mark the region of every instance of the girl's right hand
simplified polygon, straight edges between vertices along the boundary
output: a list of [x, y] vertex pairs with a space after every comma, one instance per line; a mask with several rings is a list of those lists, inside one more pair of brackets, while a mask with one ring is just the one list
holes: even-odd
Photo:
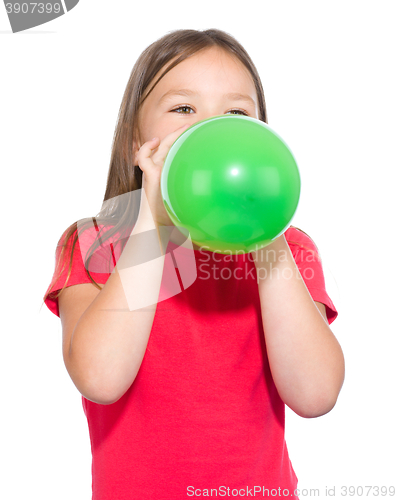
[[[160, 180], [164, 162], [169, 150], [178, 137], [190, 126], [186, 124], [165, 137], [161, 142], [157, 137], [143, 144], [136, 155], [135, 159], [143, 173], [142, 176], [142, 187], [144, 192], [141, 193], [141, 200], [138, 218], [143, 219], [151, 215], [156, 225], [170, 226], [174, 225], [166, 212], [161, 194]], [[147, 212], [148, 208], [143, 195], [144, 193], [148, 202], [151, 214]]]

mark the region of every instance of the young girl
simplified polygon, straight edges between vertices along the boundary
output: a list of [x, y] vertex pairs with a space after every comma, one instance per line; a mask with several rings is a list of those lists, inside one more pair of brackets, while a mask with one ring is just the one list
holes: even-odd
[[[166, 265], [171, 265], [167, 248], [176, 249], [181, 235], [176, 228], [165, 242], [159, 229], [173, 225], [165, 210], [160, 193], [160, 174], [167, 152], [180, 134], [197, 121], [221, 114], [241, 114], [267, 122], [265, 100], [259, 75], [247, 52], [231, 35], [214, 29], [204, 31], [176, 30], [161, 38], [144, 50], [133, 68], [121, 106], [102, 211], [97, 218], [75, 222], [61, 237], [56, 254], [56, 270], [44, 299], [49, 309], [62, 319], [64, 366], [80, 393], [89, 428], [92, 451], [93, 500], [177, 500], [196, 496], [275, 497], [298, 498], [297, 479], [289, 458], [284, 436], [285, 403], [302, 418], [314, 418], [329, 412], [335, 404], [344, 379], [343, 353], [329, 326], [338, 314], [326, 291], [319, 254], [312, 240], [303, 232], [292, 226], [265, 249], [247, 254], [229, 255], [210, 252], [193, 245], [198, 274], [194, 282], [169, 298], [150, 305], [140, 297], [159, 296]], [[105, 248], [111, 249], [111, 266], [106, 269], [94, 265]], [[85, 237], [93, 227], [98, 234], [88, 253]], [[149, 249], [158, 251], [149, 258], [142, 258]], [[140, 193], [139, 200], [127, 194]]]

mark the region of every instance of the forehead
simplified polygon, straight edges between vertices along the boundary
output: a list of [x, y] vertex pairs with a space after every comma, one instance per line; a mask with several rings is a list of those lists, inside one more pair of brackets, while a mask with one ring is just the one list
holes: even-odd
[[[206, 87], [210, 88], [219, 87], [233, 91], [244, 91], [249, 92], [256, 98], [256, 91], [253, 79], [249, 71], [241, 61], [235, 56], [218, 47], [210, 47], [202, 50], [191, 56], [179, 63], [165, 74], [153, 89], [149, 96], [153, 99], [157, 98], [172, 87], [178, 86], [185, 87], [195, 87], [199, 84], [202, 88]], [[153, 80], [152, 84], [163, 74], [176, 58], [174, 58], [165, 65], [158, 73]]]

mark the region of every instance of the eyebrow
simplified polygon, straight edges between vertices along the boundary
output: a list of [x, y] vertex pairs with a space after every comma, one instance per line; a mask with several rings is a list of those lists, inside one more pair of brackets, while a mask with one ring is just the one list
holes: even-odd
[[[199, 96], [200, 93], [193, 91], [189, 89], [171, 89], [164, 94], [159, 100], [159, 104], [167, 100], [173, 96], [182, 96], [186, 97]], [[234, 93], [229, 93], [222, 96], [228, 99], [238, 101], [245, 101], [256, 106], [255, 102], [250, 96], [246, 94]]]

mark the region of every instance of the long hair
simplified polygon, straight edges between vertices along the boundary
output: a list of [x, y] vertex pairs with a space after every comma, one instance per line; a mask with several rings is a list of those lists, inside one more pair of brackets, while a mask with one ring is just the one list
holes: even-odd
[[[111, 156], [106, 188], [101, 210], [94, 218], [83, 219], [72, 224], [63, 234], [58, 242], [56, 254], [56, 267], [53, 280], [43, 300], [49, 296], [53, 298], [59, 297], [65, 287], [70, 276], [75, 245], [82, 231], [93, 224], [100, 234], [99, 226], [106, 227], [106, 238], [110, 238], [116, 234], [125, 240], [138, 216], [140, 199], [135, 196], [119, 196], [142, 188], [142, 171], [134, 162], [133, 143], [139, 139], [139, 114], [144, 101], [164, 75], [178, 64], [202, 50], [216, 46], [240, 60], [248, 70], [253, 80], [256, 90], [260, 120], [268, 124], [264, 93], [260, 77], [254, 64], [247, 52], [237, 40], [226, 32], [216, 29], [201, 31], [191, 29], [173, 30], [160, 38], [145, 49], [137, 60], [132, 70], [124, 93], [119, 112], [113, 140]], [[57, 294], [51, 291], [55, 283], [66, 267], [66, 253], [70, 256], [68, 272], [64, 286]], [[99, 236], [87, 253], [85, 265], [90, 280], [97, 288], [102, 289], [92, 277], [88, 269], [90, 260], [101, 241]], [[155, 77], [166, 65], [166, 68], [153, 84]]]

